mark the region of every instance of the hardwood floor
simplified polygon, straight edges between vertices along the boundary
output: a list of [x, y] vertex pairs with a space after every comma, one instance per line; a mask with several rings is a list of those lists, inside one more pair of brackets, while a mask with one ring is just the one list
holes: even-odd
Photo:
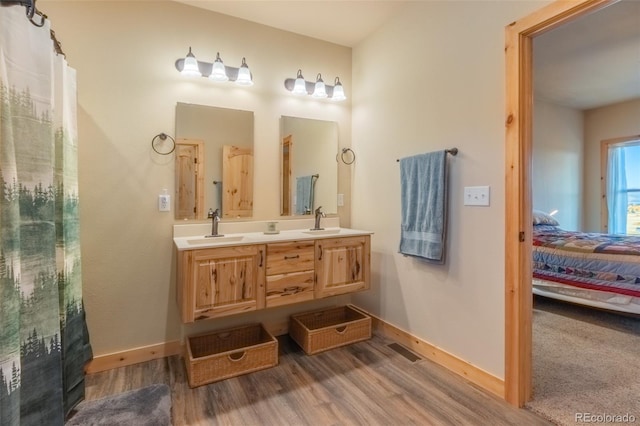
[[503, 401], [473, 386], [462, 378], [425, 359], [412, 362], [388, 346], [392, 342], [375, 335], [372, 339], [312, 356], [306, 356], [289, 337], [279, 337], [279, 366], [192, 389], [188, 386], [183, 359], [176, 356], [94, 374], [87, 376], [86, 399], [95, 399], [156, 383], [166, 383], [172, 388], [172, 416], [174, 425], [279, 425], [551, 425], [547, 421], [526, 410], [514, 408]]

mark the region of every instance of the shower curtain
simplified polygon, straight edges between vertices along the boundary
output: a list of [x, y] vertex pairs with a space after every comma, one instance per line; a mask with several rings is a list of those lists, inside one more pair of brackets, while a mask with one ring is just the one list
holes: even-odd
[[49, 21], [40, 29], [28, 20], [23, 6], [1, 4], [0, 9], [0, 395], [0, 425], [63, 425], [65, 416], [84, 396], [84, 365], [91, 357], [83, 309], [80, 253], [77, 168], [76, 86], [75, 71], [67, 66], [64, 56], [54, 53]]

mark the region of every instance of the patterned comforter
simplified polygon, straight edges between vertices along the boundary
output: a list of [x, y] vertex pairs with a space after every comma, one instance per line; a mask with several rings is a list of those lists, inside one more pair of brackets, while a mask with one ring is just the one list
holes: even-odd
[[640, 297], [640, 236], [613, 235], [594, 233], [583, 233], [563, 230], [556, 226], [538, 225], [533, 227], [533, 277], [586, 288]]

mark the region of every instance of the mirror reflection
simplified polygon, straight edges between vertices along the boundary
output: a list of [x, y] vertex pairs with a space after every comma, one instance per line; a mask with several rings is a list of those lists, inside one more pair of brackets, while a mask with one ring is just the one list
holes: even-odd
[[245, 218], [253, 216], [253, 145], [254, 123], [253, 112], [184, 103], [178, 103], [176, 109], [176, 159], [175, 168], [176, 208], [176, 219], [206, 219], [208, 211], [218, 209], [222, 218]]
[[315, 209], [319, 207], [327, 214], [337, 214], [338, 172], [336, 157], [338, 149], [338, 127], [336, 122], [283, 116], [281, 122], [281, 216], [312, 214]]

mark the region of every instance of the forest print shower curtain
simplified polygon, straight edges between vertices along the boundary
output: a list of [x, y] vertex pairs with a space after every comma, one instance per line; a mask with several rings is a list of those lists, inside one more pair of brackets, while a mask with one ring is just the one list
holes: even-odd
[[66, 414], [84, 395], [84, 364], [91, 357], [83, 312], [78, 208], [76, 93], [75, 71], [67, 66], [64, 56], [54, 53], [48, 20], [41, 29], [35, 26], [25, 17], [25, 7], [0, 5], [0, 425], [62, 425]]

